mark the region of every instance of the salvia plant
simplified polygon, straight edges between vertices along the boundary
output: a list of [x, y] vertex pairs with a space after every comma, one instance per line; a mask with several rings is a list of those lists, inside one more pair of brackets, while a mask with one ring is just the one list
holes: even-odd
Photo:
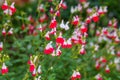
[[[30, 5], [30, 7], [25, 7], [26, 10], [22, 9], [22, 7], [16, 7], [16, 3], [8, 0], [4, 0], [1, 6], [0, 15], [0, 32], [1, 30], [0, 39], [0, 80], [120, 80], [120, 30], [118, 24], [118, 20], [115, 18], [109, 18], [108, 13], [108, 8], [110, 7], [104, 6], [94, 6], [90, 7], [91, 3], [86, 0], [76, 0], [78, 4], [68, 6], [66, 0], [39, 0], [33, 1], [34, 5]], [[67, 10], [70, 13], [66, 13]]]

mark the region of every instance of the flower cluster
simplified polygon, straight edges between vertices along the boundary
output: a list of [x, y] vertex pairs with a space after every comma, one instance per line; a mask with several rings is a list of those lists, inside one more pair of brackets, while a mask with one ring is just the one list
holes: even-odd
[[[16, 8], [14, 6], [14, 1], [9, 7], [9, 5], [6, 0], [5, 0], [2, 6], [3, 16], [8, 18], [7, 22], [5, 17], [6, 24], [5, 22], [3, 22], [3, 26], [1, 31], [1, 35], [3, 39], [0, 43], [0, 57], [1, 59], [1, 54], [4, 54], [9, 53], [9, 56], [14, 59], [10, 59], [12, 60], [16, 59], [19, 57], [19, 58], [24, 57], [23, 59], [27, 61], [26, 55], [28, 57], [29, 54], [33, 54], [29, 57], [27, 68], [28, 66], [28, 73], [26, 68], [26, 70], [24, 79], [28, 79], [28, 76], [32, 76], [35, 80], [47, 80], [45, 79], [52, 80], [57, 80], [55, 79], [64, 80], [70, 79], [72, 80], [85, 79], [83, 78], [92, 80], [94, 79], [98, 80], [102, 80], [107, 76], [112, 73], [113, 69], [116, 67], [117, 71], [120, 71], [120, 52], [119, 48], [120, 40], [120, 35], [119, 31], [118, 20], [114, 18], [109, 20], [109, 19], [104, 16], [106, 16], [108, 11], [107, 6], [100, 6], [90, 7], [91, 3], [86, 0], [75, 0], [78, 2], [77, 6], [70, 6], [70, 9], [66, 2], [63, 0], [58, 1], [52, 0], [48, 0], [47, 2], [43, 0], [38, 0], [38, 5], [36, 6], [36, 10], [35, 15], [30, 15], [26, 14], [23, 12], [20, 13], [21, 16], [17, 15], [13, 16], [16, 12]], [[14, 61], [9, 64], [3, 57], [1, 60], [0, 58], [0, 63], [3, 63], [1, 67], [1, 74], [3, 75], [8, 73], [8, 66], [18, 62], [22, 59], [18, 59], [18, 61], [14, 62]], [[63, 12], [68, 10], [70, 10], [70, 14], [69, 19], [64, 19], [62, 15], [65, 13]], [[21, 27], [17, 27], [13, 28], [14, 24], [19, 26]], [[20, 64], [20, 66], [23, 62], [24, 66], [26, 64], [22, 61]], [[60, 76], [58, 76], [58, 74], [62, 74], [60, 73], [64, 73]], [[27, 54], [22, 54], [22, 53], [26, 53]], [[65, 77], [62, 76], [64, 75]]]

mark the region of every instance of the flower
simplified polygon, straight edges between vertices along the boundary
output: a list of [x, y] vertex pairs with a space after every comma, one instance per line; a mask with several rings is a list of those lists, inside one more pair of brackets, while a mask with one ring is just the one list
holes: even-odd
[[101, 34], [99, 30], [96, 31], [96, 36], [100, 36], [100, 34]]
[[0, 51], [4, 50], [3, 49], [3, 42], [0, 42]]
[[31, 62], [29, 69], [30, 72], [33, 72], [35, 69], [35, 65]]
[[65, 2], [64, 1], [61, 5], [61, 6], [64, 10], [67, 9], [67, 6]]
[[50, 28], [52, 29], [57, 27], [57, 22], [55, 18], [55, 16], [51, 21], [49, 27]]
[[35, 75], [36, 77], [36, 69], [34, 69], [32, 73], [33, 78]]
[[91, 18], [89, 17], [88, 16], [85, 22], [88, 24], [91, 22]]
[[7, 73], [8, 73], [8, 69], [6, 65], [4, 64], [6, 63], [3, 63], [1, 71], [2, 75], [3, 75]]
[[53, 8], [51, 6], [50, 11], [50, 13], [53, 14], [54, 12]]
[[98, 74], [94, 77], [98, 80], [103, 80], [101, 75], [99, 74]]
[[78, 16], [74, 16], [73, 19], [72, 24], [75, 26], [77, 26], [79, 22], [79, 17]]
[[106, 63], [107, 61], [107, 59], [103, 57], [100, 57], [100, 61], [103, 63]]
[[60, 15], [60, 10], [59, 10], [54, 14], [59, 17]]
[[13, 28], [12, 28], [8, 31], [8, 35], [12, 35], [13, 33]]
[[6, 0], [5, 0], [4, 4], [2, 6], [2, 10], [3, 10], [5, 14], [7, 14], [11, 16], [12, 15], [16, 12], [16, 8], [14, 6], [15, 2], [13, 2], [9, 7], [8, 5]]
[[88, 29], [87, 28], [83, 23], [80, 29], [80, 30], [82, 33], [86, 33]]
[[43, 31], [45, 27], [42, 27], [41, 23], [37, 29], [41, 32]]
[[52, 54], [54, 51], [54, 49], [51, 44], [52, 44], [52, 40], [51, 42], [47, 44], [46, 48], [44, 49], [44, 53], [47, 54]]
[[68, 48], [72, 48], [72, 44], [71, 39], [70, 37], [67, 41], [67, 43], [66, 47]]
[[60, 56], [62, 53], [60, 49], [60, 46], [58, 46], [58, 48], [56, 50], [56, 56]]
[[99, 16], [100, 15], [104, 14], [104, 12], [101, 6], [98, 11]]
[[67, 23], [65, 25], [64, 21], [63, 19], [60, 25], [60, 28], [67, 30], [69, 30], [69, 25], [68, 27], [69, 22], [65, 22]]
[[64, 42], [64, 38], [62, 37], [62, 33], [60, 31], [60, 33], [57, 39], [56, 38], [56, 43], [59, 44], [61, 44], [61, 46]]
[[108, 64], [105, 69], [106, 74], [107, 73], [110, 73], [110, 68], [109, 70]]
[[110, 28], [112, 26], [112, 22], [113, 21], [109, 20], [108, 25]]
[[56, 28], [53, 28], [50, 32], [50, 33], [48, 34], [53, 35], [51, 34], [56, 35]]
[[71, 80], [81, 79], [79, 78], [81, 78], [81, 74], [79, 72], [75, 71], [74, 71], [71, 77]]
[[99, 21], [99, 17], [97, 13], [95, 13], [92, 15], [92, 19], [94, 22], [98, 22]]
[[5, 28], [3, 28], [2, 33], [3, 36], [6, 36], [6, 32]]
[[44, 4], [40, 4], [42, 5], [38, 6], [38, 10], [40, 10], [40, 12], [44, 12]]
[[10, 9], [12, 13], [11, 15], [12, 15], [16, 12], [16, 8], [14, 6], [15, 2], [13, 2], [10, 7]]
[[120, 38], [119, 40], [118, 35], [115, 39], [116, 44], [117, 43], [120, 43]]
[[100, 64], [97, 60], [96, 62], [95, 67], [98, 71], [100, 68]]
[[67, 41], [64, 40], [64, 42], [61, 47], [63, 48], [67, 48]]
[[50, 40], [49, 32], [50, 34], [49, 30], [45, 35], [46, 40]]
[[3, 11], [4, 10], [8, 9], [9, 6], [8, 5], [6, 0], [5, 1], [1, 7]]
[[80, 54], [82, 55], [86, 54], [86, 52], [84, 46], [82, 46], [82, 48], [80, 50]]

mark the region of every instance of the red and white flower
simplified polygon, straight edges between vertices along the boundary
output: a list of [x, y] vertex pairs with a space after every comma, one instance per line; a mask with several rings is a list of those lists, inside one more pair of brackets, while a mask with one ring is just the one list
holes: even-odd
[[60, 56], [62, 53], [60, 49], [60, 46], [58, 46], [58, 48], [56, 50], [56, 56]]
[[114, 23], [113, 22], [113, 27], [116, 28], [118, 27], [117, 23], [118, 25], [118, 21], [116, 19]]
[[0, 51], [4, 50], [3, 49], [3, 42], [0, 42]]
[[88, 24], [91, 23], [91, 18], [89, 17], [88, 16], [85, 22]]
[[2, 6], [2, 10], [3, 10], [5, 14], [12, 15], [16, 12], [16, 8], [14, 6], [15, 2], [13, 2], [9, 7], [6, 0], [5, 1]]
[[110, 73], [110, 68], [109, 70], [108, 64], [105, 69], [106, 74], [107, 73]]
[[100, 64], [97, 60], [96, 62], [95, 67], [98, 71], [100, 68]]
[[116, 43], [120, 43], [120, 39], [117, 37], [116, 36], [115, 41]]
[[101, 6], [98, 11], [99, 16], [100, 15], [104, 14], [103, 8]]
[[56, 37], [56, 28], [54, 28], [50, 31], [50, 35], [55, 35]]
[[82, 25], [80, 29], [81, 32], [83, 33], [87, 33], [88, 28], [83, 24]]
[[34, 19], [30, 14], [28, 17], [28, 20], [32, 23], [34, 23]]
[[98, 22], [99, 20], [99, 15], [96, 13], [95, 12], [92, 16], [92, 20], [95, 22]]
[[13, 28], [12, 28], [8, 31], [8, 35], [12, 35], [13, 33]]
[[120, 51], [117, 51], [117, 56], [120, 57]]
[[81, 79], [79, 78], [81, 78], [81, 74], [79, 72], [75, 71], [74, 71], [71, 77], [71, 80]]
[[52, 40], [50, 43], [48, 43], [44, 50], [44, 53], [47, 54], [52, 54], [54, 51], [54, 49], [51, 44], [52, 44]]
[[59, 17], [60, 15], [60, 10], [59, 10], [54, 14]]
[[41, 24], [40, 24], [38, 28], [37, 28], [41, 33], [43, 30], [43, 28]]
[[100, 61], [103, 63], [106, 63], [107, 61], [107, 59], [103, 57], [100, 57]]
[[67, 41], [64, 40], [64, 42], [61, 47], [63, 48], [67, 48]]
[[67, 9], [66, 1], [65, 3], [64, 1], [61, 5], [61, 6], [63, 9]]
[[50, 11], [50, 13], [53, 14], [54, 12], [53, 8], [51, 6]]
[[46, 40], [50, 40], [50, 35], [49, 37], [50, 32], [48, 31], [45, 35]]
[[33, 77], [36, 76], [36, 69], [34, 69], [34, 72], [33, 70], [32, 75]]
[[70, 37], [67, 41], [67, 48], [71, 48], [72, 46], [71, 38]]
[[3, 28], [2, 33], [3, 36], [6, 36], [6, 32], [5, 28]]
[[80, 50], [80, 54], [82, 55], [86, 54], [85, 47], [83, 45], [82, 48]]
[[99, 30], [96, 31], [96, 36], [100, 36], [100, 34], [101, 34]]
[[62, 33], [60, 31], [60, 33], [57, 39], [56, 38], [56, 43], [62, 45], [64, 42], [64, 38], [62, 37]]
[[1, 71], [2, 75], [3, 75], [7, 73], [8, 73], [8, 69], [6, 65], [4, 64], [6, 63], [3, 63]]
[[62, 4], [63, 4], [63, 0], [61, 0], [58, 7], [61, 8]]
[[112, 26], [112, 22], [113, 21], [109, 20], [108, 25], [110, 28]]
[[1, 7], [3, 11], [4, 10], [8, 9], [9, 6], [8, 5], [6, 0], [5, 1]]
[[102, 76], [99, 74], [98, 74], [95, 76], [96, 80], [103, 80]]
[[52, 29], [57, 27], [57, 22], [55, 18], [55, 16], [51, 21], [49, 27], [50, 28]]
[[107, 35], [108, 35], [108, 29], [107, 28], [103, 28], [102, 30], [102, 34]]
[[75, 27], [76, 26], [79, 24], [79, 17], [78, 16], [74, 16], [73, 19], [72, 23]]
[[59, 6], [58, 7], [60, 8], [67, 9], [67, 6], [65, 2], [62, 1], [64, 0], [61, 0]]
[[37, 8], [42, 12], [44, 12], [44, 4], [42, 4]]

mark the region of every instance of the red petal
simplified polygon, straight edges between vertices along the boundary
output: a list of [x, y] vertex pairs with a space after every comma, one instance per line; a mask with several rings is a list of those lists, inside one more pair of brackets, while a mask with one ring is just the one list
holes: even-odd
[[29, 71], [32, 72], [33, 72], [35, 68], [34, 64], [31, 64], [29, 68]]
[[59, 36], [56, 40], [56, 44], [57, 43], [63, 44], [64, 43], [64, 39], [63, 38], [59, 38]]
[[4, 10], [8, 9], [8, 6], [6, 5], [2, 5], [1, 9], [2, 7], [2, 10]]

